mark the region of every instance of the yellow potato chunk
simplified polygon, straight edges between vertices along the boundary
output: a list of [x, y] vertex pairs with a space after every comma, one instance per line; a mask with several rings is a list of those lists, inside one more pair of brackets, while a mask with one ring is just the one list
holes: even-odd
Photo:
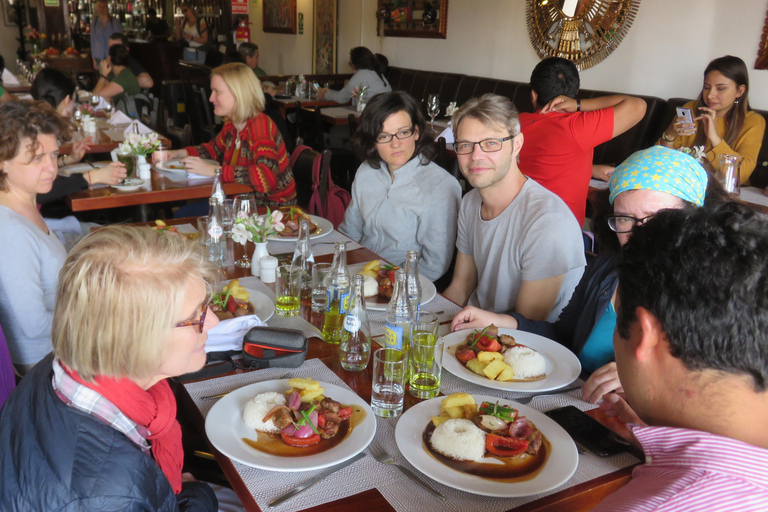
[[435, 427], [448, 420], [452, 418], [446, 413], [442, 413], [438, 416], [434, 416], [432, 417], [432, 421]]
[[299, 378], [293, 378], [288, 381], [288, 385], [292, 388], [299, 390], [315, 390], [320, 389], [319, 382], [311, 379]]
[[483, 375], [483, 371], [488, 364], [481, 361], [477, 358], [473, 358], [466, 363], [466, 367], [473, 372], [479, 375]]
[[376, 271], [370, 270], [364, 270], [358, 273], [358, 275], [363, 275], [361, 276], [376, 278], [378, 277], [378, 273]]
[[482, 351], [477, 354], [477, 359], [486, 364], [488, 364], [495, 360], [499, 360], [503, 359], [503, 355], [499, 352], [486, 351]]
[[453, 407], [447, 407], [445, 411], [451, 419], [463, 418], [464, 416], [464, 411], [463, 406], [457, 406]]
[[364, 271], [376, 271], [380, 268], [381, 264], [382, 263], [378, 260], [373, 260], [364, 265]]
[[313, 390], [307, 389], [303, 389], [298, 392], [302, 402], [311, 402], [323, 394], [325, 388], [320, 388]]
[[166, 224], [163, 220], [157, 219], [159, 220], [155, 220], [156, 225], [160, 227], [165, 227], [166, 225]]
[[466, 404], [475, 404], [474, 398], [470, 394], [464, 393], [453, 393], [442, 400], [441, 405], [441, 409], [444, 411], [451, 407], [460, 407]]
[[464, 412], [464, 418], [471, 419], [475, 416], [479, 415], [478, 414], [478, 405], [476, 404], [467, 404], [463, 406], [462, 405]]
[[487, 378], [491, 380], [495, 380], [497, 376], [503, 371], [506, 364], [503, 360], [495, 360], [489, 364], [484, 368], [483, 372]]
[[500, 381], [511, 381], [514, 377], [514, 371], [512, 367], [505, 363], [505, 368], [498, 374], [495, 380]]

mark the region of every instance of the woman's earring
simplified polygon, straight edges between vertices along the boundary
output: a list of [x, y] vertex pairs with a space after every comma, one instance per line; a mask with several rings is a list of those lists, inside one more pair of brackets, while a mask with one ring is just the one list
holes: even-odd
[[735, 104], [739, 104], [740, 102], [739, 98], [736, 98], [734, 101]]

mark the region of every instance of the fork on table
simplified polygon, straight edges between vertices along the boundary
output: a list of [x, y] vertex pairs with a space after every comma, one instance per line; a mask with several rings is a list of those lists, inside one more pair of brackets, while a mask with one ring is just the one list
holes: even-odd
[[529, 404], [532, 400], [539, 397], [552, 396], [563, 394], [574, 390], [581, 389], [581, 385], [577, 385], [566, 388], [558, 389], [540, 393], [533, 394], [525, 397], [514, 398], [510, 399], [515, 402], [520, 404], [525, 405]]
[[413, 481], [432, 494], [441, 499], [446, 499], [443, 495], [421, 480], [420, 478], [407, 468], [395, 462], [391, 456], [379, 445], [374, 445], [373, 443], [369, 445], [369, 452], [373, 457], [376, 460], [380, 463], [393, 465], [399, 469], [404, 474]]

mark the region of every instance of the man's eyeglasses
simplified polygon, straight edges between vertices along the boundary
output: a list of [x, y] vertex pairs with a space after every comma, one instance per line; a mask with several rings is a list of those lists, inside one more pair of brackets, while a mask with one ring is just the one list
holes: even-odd
[[398, 131], [396, 134], [392, 134], [381, 132], [377, 137], [375, 141], [376, 144], [383, 144], [388, 143], [392, 141], [394, 137], [396, 137], [401, 140], [407, 139], [414, 135], [415, 131], [413, 127]]
[[477, 142], [455, 142], [453, 145], [455, 152], [459, 155], [464, 155], [471, 154], [474, 150], [474, 145], [479, 145], [482, 151], [488, 153], [500, 151], [505, 141], [513, 139], [515, 136], [510, 135], [510, 136], [503, 138], [493, 138], [487, 139]]
[[615, 233], [630, 233], [635, 226], [640, 226], [655, 216], [655, 215], [650, 215], [640, 219], [631, 216], [623, 215], [613, 215], [608, 217], [608, 225]]
[[205, 302], [201, 308], [199, 319], [185, 322], [182, 322], [175, 325], [174, 328], [177, 328], [197, 325], [199, 333], [203, 333], [205, 320], [210, 304], [210, 302]]

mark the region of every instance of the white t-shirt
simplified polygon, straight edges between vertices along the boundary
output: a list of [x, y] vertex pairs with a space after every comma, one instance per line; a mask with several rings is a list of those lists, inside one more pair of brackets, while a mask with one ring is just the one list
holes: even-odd
[[481, 208], [482, 200], [477, 189], [472, 190], [463, 198], [459, 214], [457, 247], [460, 252], [472, 256], [478, 272], [478, 284], [467, 303], [492, 312], [506, 313], [513, 312], [522, 281], [534, 281], [565, 274], [560, 292], [548, 320], [552, 322], [557, 319], [561, 310], [568, 302], [583, 273], [586, 264], [581, 230], [572, 213], [561, 199], [529, 178], [515, 199], [498, 217], [487, 221], [481, 218]]

